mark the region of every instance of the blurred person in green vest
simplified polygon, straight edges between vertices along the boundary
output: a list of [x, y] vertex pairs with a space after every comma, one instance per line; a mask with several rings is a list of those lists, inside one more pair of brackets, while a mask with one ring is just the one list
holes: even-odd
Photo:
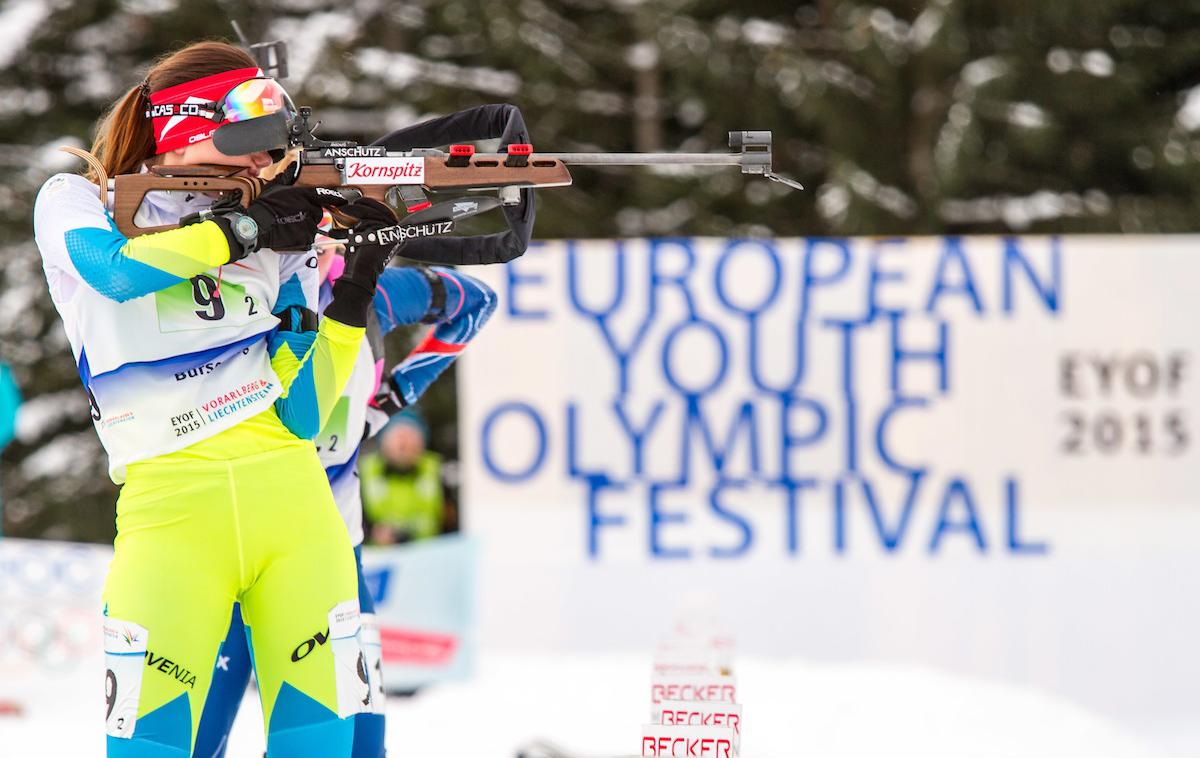
[[422, 419], [410, 408], [392, 418], [381, 434], [378, 451], [365, 458], [360, 467], [364, 515], [370, 526], [371, 541], [377, 544], [390, 544], [425, 539], [457, 528], [454, 507], [445, 493], [441, 455], [427, 449], [427, 429]]

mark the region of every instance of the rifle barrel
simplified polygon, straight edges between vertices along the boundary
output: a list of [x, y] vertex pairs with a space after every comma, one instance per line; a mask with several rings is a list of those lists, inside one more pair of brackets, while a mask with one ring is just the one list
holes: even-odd
[[650, 165], [743, 165], [746, 155], [737, 153], [606, 153], [597, 152], [592, 153], [535, 153], [533, 157], [538, 157], [561, 160], [565, 164], [627, 166]]

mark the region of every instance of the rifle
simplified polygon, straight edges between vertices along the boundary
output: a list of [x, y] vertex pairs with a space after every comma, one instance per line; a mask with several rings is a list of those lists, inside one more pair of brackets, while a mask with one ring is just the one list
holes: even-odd
[[[506, 262], [522, 254], [529, 244], [536, 207], [531, 190], [569, 186], [573, 182], [567, 165], [637, 166], [642, 165], [739, 166], [743, 174], [758, 175], [796, 189], [804, 189], [799, 183], [775, 173], [772, 168], [772, 136], [770, 131], [729, 131], [730, 153], [534, 153], [522, 115], [514, 105], [483, 105], [398, 130], [367, 145], [345, 140], [323, 140], [315, 135], [320, 122], [313, 122], [311, 107], [299, 107], [291, 118], [282, 112], [254, 119], [265, 129], [281, 129], [294, 158], [280, 181], [297, 186], [327, 188], [349, 197], [366, 196], [383, 202], [397, 214], [397, 225], [378, 231], [384, 241], [406, 241], [400, 255], [420, 262], [454, 265]], [[107, 191], [114, 192], [113, 215], [117, 228], [128, 237], [173, 229], [176, 225], [139, 227], [134, 220], [147, 192], [170, 190], [213, 193], [239, 192], [243, 208], [255, 200], [264, 189], [265, 179], [234, 175], [243, 169], [229, 166], [151, 166], [146, 173], [121, 175], [108, 179], [95, 156], [77, 148], [63, 147], [65, 151], [87, 160], [101, 180], [101, 201], [107, 203]], [[510, 229], [499, 234], [450, 237], [458, 220], [499, 208], [503, 211]], [[286, 49], [278, 42], [252, 47], [258, 58], [275, 56], [264, 69], [286, 73]], [[478, 154], [468, 141], [498, 138], [503, 152]], [[213, 143], [226, 154], [246, 153], [233, 137], [223, 139], [219, 129]], [[426, 192], [472, 192], [475, 194], [433, 204]], [[354, 219], [333, 212], [340, 226], [351, 227]], [[345, 240], [346, 228], [331, 235]], [[448, 152], [429, 146], [450, 145]]]

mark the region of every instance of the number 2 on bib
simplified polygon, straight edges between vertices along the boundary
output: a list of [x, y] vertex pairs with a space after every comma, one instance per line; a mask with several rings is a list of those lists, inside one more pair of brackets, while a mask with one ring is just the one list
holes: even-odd
[[269, 316], [261, 302], [252, 295], [247, 293], [245, 286], [228, 280], [220, 282], [210, 274], [200, 274], [155, 293], [155, 298], [159, 329], [162, 333], [204, 329], [212, 327], [237, 327]]

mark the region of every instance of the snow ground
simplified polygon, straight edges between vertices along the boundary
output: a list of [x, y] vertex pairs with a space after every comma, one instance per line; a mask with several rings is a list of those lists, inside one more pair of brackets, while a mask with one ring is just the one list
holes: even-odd
[[[736, 665], [745, 726], [741, 753], [748, 758], [818, 757], [823, 758], [899, 757], [944, 758], [1019, 756], [1023, 758], [1150, 758], [1197, 746], [1195, 729], [1180, 727], [1151, 746], [1128, 731], [1059, 698], [1028, 689], [964, 678], [917, 667], [888, 664], [827, 664], [737, 656]], [[559, 656], [491, 652], [480, 657], [480, 669], [472, 681], [436, 687], [409, 698], [389, 699], [387, 748], [392, 756], [452, 758], [512, 758], [519, 745], [538, 737], [590, 756], [631, 755], [639, 751], [640, 727], [649, 715], [649, 655]], [[98, 683], [94, 699], [81, 684], [81, 671], [68, 678], [48, 677], [0, 678], [0, 700], [16, 695], [26, 705], [24, 717], [0, 716], [0, 756], [102, 756], [102, 709]], [[230, 758], [257, 758], [263, 751], [262, 722], [256, 699], [248, 696], [231, 739]]]

